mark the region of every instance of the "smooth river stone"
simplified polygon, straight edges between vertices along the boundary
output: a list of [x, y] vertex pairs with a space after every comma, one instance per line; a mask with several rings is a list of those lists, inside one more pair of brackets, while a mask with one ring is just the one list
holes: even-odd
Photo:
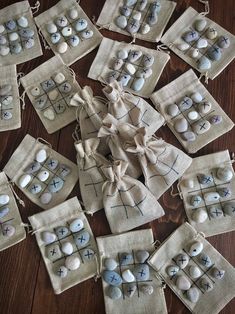
[[152, 74], [153, 73], [151, 68], [143, 68], [139, 70], [136, 72], [136, 77], [145, 78], [145, 79], [150, 77]]
[[181, 290], [185, 290], [184, 291], [189, 289], [191, 287], [191, 283], [187, 277], [183, 275], [181, 275], [177, 277], [176, 284], [177, 288]]
[[202, 252], [203, 248], [203, 243], [198, 241], [197, 241], [195, 242], [191, 245], [191, 246], [189, 250], [189, 255], [193, 257], [196, 256]]
[[223, 206], [223, 211], [224, 209], [225, 214], [233, 217], [235, 216], [235, 202], [228, 202], [230, 203], [225, 203]]
[[92, 30], [86, 30], [81, 33], [81, 37], [84, 39], [90, 39], [93, 35], [94, 34]]
[[217, 42], [217, 45], [221, 48], [228, 48], [230, 45], [230, 39], [226, 36], [220, 36]]
[[17, 22], [19, 26], [24, 28], [28, 26], [28, 19], [26, 17], [22, 16], [17, 20]]
[[230, 188], [226, 187], [219, 189], [218, 192], [221, 198], [227, 198], [231, 196], [232, 194]]
[[217, 45], [215, 45], [211, 47], [207, 50], [207, 55], [211, 60], [216, 61], [220, 60], [222, 55], [221, 50]]
[[189, 111], [187, 115], [189, 119], [193, 121], [198, 119], [199, 115], [197, 111], [190, 111], [190, 113]]
[[55, 113], [53, 109], [49, 108], [47, 109], [43, 112], [43, 116], [49, 120], [51, 121], [55, 119]]
[[130, 51], [130, 52], [128, 56], [128, 60], [133, 63], [137, 61], [142, 55], [142, 52], [137, 50], [134, 50]]
[[66, 277], [68, 273], [68, 269], [64, 266], [59, 266], [56, 271], [57, 276], [61, 277], [59, 278], [64, 278]]
[[42, 95], [41, 97], [36, 99], [34, 103], [35, 108], [40, 110], [44, 108], [47, 102], [47, 95]]
[[71, 255], [73, 252], [73, 246], [70, 242], [66, 241], [68, 242], [63, 242], [61, 246], [61, 249], [63, 253], [67, 255]]
[[202, 134], [206, 133], [210, 128], [211, 126], [210, 122], [206, 120], [203, 120], [199, 121], [200, 122], [194, 124], [193, 127], [194, 132], [199, 135]]
[[20, 43], [16, 42], [17, 43], [14, 43], [10, 45], [10, 49], [13, 54], [17, 54], [21, 53], [22, 49], [22, 47]]
[[124, 49], [120, 50], [117, 52], [117, 55], [118, 59], [122, 59], [123, 60], [127, 58], [128, 58], [128, 51]]
[[132, 88], [133, 90], [138, 92], [139, 91], [142, 89], [145, 83], [145, 79], [143, 78], [137, 78], [135, 79], [134, 80], [132, 86]]
[[5, 30], [4, 24], [3, 26], [1, 23], [0, 28], [0, 33], [3, 33]]
[[218, 206], [214, 205], [216, 206], [211, 206], [208, 211], [209, 211], [209, 213], [211, 217], [216, 219], [221, 218], [224, 216], [223, 212], [220, 207], [221, 206]]
[[12, 104], [13, 100], [13, 97], [11, 96], [4, 96], [1, 100], [2, 105], [6, 106], [10, 106], [8, 105]]
[[213, 180], [212, 176], [203, 174], [199, 174], [198, 177], [199, 182], [204, 185], [207, 184], [209, 184], [213, 182]]
[[196, 207], [201, 204], [202, 200], [201, 196], [197, 195], [193, 195], [195, 196], [192, 196], [190, 200], [190, 204], [195, 207]]
[[158, 0], [159, 1], [155, 1], [151, 4], [150, 9], [150, 11], [153, 12], [159, 13], [161, 9], [161, 2]]
[[41, 233], [41, 237], [44, 243], [45, 242], [47, 244], [48, 244], [52, 243], [56, 241], [56, 235], [54, 233], [47, 231], [45, 231]]
[[28, 38], [32, 38], [30, 37], [34, 36], [34, 30], [28, 28], [26, 29], [22, 29], [19, 31], [19, 35], [22, 37], [27, 39]]
[[208, 217], [207, 211], [206, 210], [201, 208], [202, 209], [198, 209], [194, 211], [193, 210], [192, 218], [195, 222], [200, 223], [202, 223], [206, 221]]
[[21, 176], [19, 180], [19, 184], [21, 188], [25, 188], [30, 182], [32, 180], [32, 176], [29, 174], [25, 174]]
[[43, 90], [47, 92], [56, 86], [55, 85], [55, 84], [53, 80], [49, 79], [41, 83]]
[[56, 74], [53, 76], [54, 81], [58, 84], [60, 84], [64, 82], [65, 81], [65, 77], [63, 73], [60, 72]]
[[60, 177], [54, 177], [50, 182], [48, 186], [48, 188], [51, 193], [55, 193], [59, 191], [63, 188], [64, 182]]
[[222, 269], [220, 269], [216, 267], [215, 266], [212, 270], [212, 275], [215, 279], [219, 279], [219, 280], [223, 278], [225, 274], [225, 271]]
[[207, 101], [204, 102], [200, 104], [199, 103], [198, 109], [199, 113], [203, 114], [207, 114], [211, 109], [211, 103]]
[[190, 43], [198, 39], [199, 37], [199, 36], [198, 32], [197, 32], [193, 30], [186, 32], [183, 36], [182, 38], [188, 43]]
[[82, 251], [82, 256], [83, 260], [89, 262], [93, 260], [94, 259], [95, 253], [92, 249], [86, 248], [88, 249], [86, 249]]
[[63, 177], [65, 177], [70, 174], [71, 170], [67, 165], [61, 164], [60, 171], [60, 175]]
[[108, 270], [112, 271], [116, 269], [118, 265], [116, 261], [112, 258], [106, 258], [104, 261], [104, 267]]
[[11, 31], [15, 29], [16, 27], [16, 22], [14, 20], [10, 20], [5, 23], [7, 29]]
[[191, 189], [194, 188], [194, 183], [193, 179], [185, 179], [184, 182], [184, 186]]
[[33, 184], [30, 188], [30, 192], [33, 194], [39, 194], [37, 193], [41, 192], [42, 188], [41, 185], [36, 183], [37, 184]]
[[10, 48], [6, 46], [0, 46], [0, 54], [1, 56], [5, 56], [9, 54], [10, 50]]
[[55, 229], [56, 236], [57, 234], [58, 239], [62, 239], [66, 237], [69, 233], [69, 231], [67, 227], [63, 226], [60, 226]]
[[7, 224], [5, 224], [2, 228], [2, 232], [3, 236], [11, 237], [12, 236], [15, 234], [15, 230], [16, 231], [14, 226]]
[[193, 93], [190, 97], [194, 103], [199, 103], [203, 100], [203, 96], [198, 92], [194, 92], [196, 93]]
[[173, 276], [175, 276], [178, 272], [180, 268], [176, 265], [171, 265], [167, 267], [167, 274], [172, 277]]
[[206, 39], [202, 38], [198, 40], [196, 44], [196, 48], [200, 49], [205, 48], [208, 46], [208, 41]]
[[181, 43], [177, 45], [177, 47], [180, 51], [184, 51], [188, 49], [190, 46], [189, 44], [185, 43]]
[[55, 21], [56, 25], [62, 28], [66, 26], [67, 26], [68, 22], [67, 18], [64, 16], [59, 16]]
[[124, 287], [124, 292], [127, 297], [132, 298], [135, 293], [137, 289], [136, 284], [134, 283], [130, 284], [125, 284]]
[[13, 116], [11, 112], [9, 111], [2, 111], [2, 119], [4, 120], [8, 120], [12, 119]]
[[138, 11], [134, 13], [132, 17], [135, 21], [136, 20], [140, 21], [141, 19], [141, 15], [142, 17], [141, 12], [138, 12]]
[[104, 271], [103, 272], [102, 276], [105, 282], [113, 286], [117, 286], [121, 285], [122, 281], [122, 280], [121, 276], [117, 273], [113, 271], [106, 270]]
[[82, 18], [79, 18], [76, 23], [75, 26], [76, 31], [80, 32], [81, 31], [85, 30], [87, 28], [88, 24], [86, 20]]
[[5, 45], [7, 42], [7, 40], [5, 36], [1, 35], [0, 38], [0, 45]]
[[78, 11], [75, 9], [73, 8], [68, 11], [68, 15], [70, 19], [75, 20], [78, 16]]
[[131, 253], [122, 253], [120, 256], [120, 265], [124, 266], [129, 264], [133, 264], [134, 260], [133, 261], [133, 257]]
[[31, 95], [35, 97], [39, 96], [41, 92], [40, 88], [36, 86], [37, 87], [33, 87], [30, 91]]
[[131, 282], [135, 281], [135, 277], [132, 272], [128, 269], [124, 270], [122, 273], [122, 277], [125, 282]]
[[149, 256], [149, 252], [145, 250], [140, 250], [136, 252], [136, 261], [139, 263], [143, 263], [147, 260]]
[[144, 281], [148, 280], [150, 275], [149, 270], [149, 266], [146, 264], [139, 264], [134, 267], [133, 273], [137, 281]]
[[59, 163], [58, 160], [54, 159], [48, 159], [47, 163], [46, 164], [47, 167], [51, 170], [55, 170], [57, 167]]
[[51, 35], [51, 40], [52, 44], [56, 44], [60, 41], [61, 37], [60, 33], [55, 33]]
[[[18, 33], [14, 32], [12, 34], [11, 32], [8, 36], [9, 40], [12, 41], [16, 41], [19, 37]], [[5, 44], [4, 42], [3, 44]]]
[[80, 219], [78, 218], [74, 220], [70, 223], [69, 228], [71, 231], [75, 233], [76, 232], [78, 232], [83, 229], [84, 225], [83, 221]]
[[131, 10], [130, 8], [126, 6], [122, 6], [120, 9], [121, 16], [122, 15], [126, 17], [129, 17], [130, 16], [132, 11]]
[[233, 173], [229, 167], [225, 167], [223, 168], [218, 168], [216, 175], [219, 180], [226, 182], [231, 180], [233, 176]]
[[40, 202], [44, 205], [45, 205], [49, 204], [52, 198], [52, 194], [48, 192], [44, 193], [40, 196]]
[[219, 193], [215, 192], [206, 192], [208, 193], [204, 193], [203, 196], [205, 201], [208, 202], [215, 202], [219, 200], [220, 198], [220, 197]]
[[72, 87], [70, 83], [66, 82], [64, 82], [64, 84], [63, 82], [61, 86], [60, 84], [59, 90], [60, 92], [65, 93], [69, 93], [71, 91]]
[[57, 31], [57, 27], [54, 23], [50, 23], [46, 25], [47, 32], [51, 34], [58, 32]]
[[205, 71], [211, 68], [211, 62], [207, 57], [203, 56], [197, 61], [197, 66], [199, 70], [204, 71]]
[[208, 268], [212, 265], [212, 264], [211, 260], [209, 256], [203, 253], [200, 255], [200, 263], [204, 266]]
[[148, 15], [147, 20], [147, 21], [150, 26], [152, 26], [156, 24], [158, 20], [158, 16], [157, 13], [152, 12]]
[[186, 96], [187, 97], [184, 97], [182, 101], [178, 104], [178, 106], [182, 112], [183, 111], [190, 109], [192, 107], [193, 103], [192, 99]]
[[128, 74], [122, 74], [118, 79], [118, 80], [122, 85], [123, 87], [127, 86], [131, 78], [132, 77]]
[[154, 57], [148, 54], [147, 54], [143, 56], [142, 62], [143, 66], [148, 68], [152, 66], [154, 62]]
[[9, 212], [9, 208], [7, 207], [3, 207], [5, 208], [1, 208], [0, 211], [0, 219], [4, 218]]
[[200, 280], [200, 285], [204, 291], [208, 292], [212, 290], [213, 290], [213, 285], [211, 281], [205, 277]]
[[60, 248], [58, 244], [53, 244], [51, 245], [46, 247], [46, 254], [47, 256], [52, 262], [57, 260], [58, 259], [62, 257], [62, 254]]
[[125, 29], [127, 25], [127, 18], [123, 15], [121, 15], [117, 17], [115, 21], [117, 26], [122, 29]]
[[10, 199], [8, 195], [7, 194], [4, 194], [0, 195], [0, 206], [2, 206], [8, 204]]
[[45, 149], [40, 149], [36, 154], [36, 161], [40, 163], [43, 163], [47, 158], [47, 153]]
[[136, 72], [136, 68], [130, 63], [125, 63], [125, 70], [131, 75], [132, 75]]
[[78, 234], [74, 237], [74, 240], [76, 244], [79, 249], [85, 246], [89, 243], [90, 239], [90, 235], [89, 232], [85, 231], [82, 232]]
[[107, 296], [113, 300], [117, 300], [121, 298], [122, 297], [122, 293], [120, 289], [121, 288], [119, 288], [115, 286], [109, 286], [107, 290]]
[[125, 0], [125, 5], [129, 7], [130, 7], [136, 4], [137, 0]]
[[213, 126], [214, 125], [220, 124], [223, 120], [222, 116], [218, 115], [214, 115], [210, 118], [210, 122]]
[[198, 268], [200, 267], [194, 266], [190, 266], [189, 268], [189, 272], [190, 276], [194, 279], [199, 278], [201, 275], [202, 274], [200, 269]]
[[61, 54], [65, 53], [66, 52], [68, 48], [68, 44], [65, 42], [61, 42], [57, 47], [57, 51]]
[[130, 20], [129, 20], [126, 28], [127, 32], [131, 33], [129, 34], [133, 34], [137, 33], [140, 27], [140, 22], [138, 20], [134, 20], [133, 18]]
[[122, 65], [123, 67], [124, 61], [121, 59], [115, 59], [113, 64], [113, 68], [114, 70], [118, 70], [121, 69]]
[[175, 258], [176, 264], [181, 268], [179, 269], [183, 269], [188, 265], [189, 259], [188, 255], [184, 254], [180, 254]]
[[41, 182], [45, 182], [49, 177], [49, 172], [45, 170], [42, 170], [44, 171], [39, 172], [37, 176], [38, 178]]
[[192, 287], [188, 290], [187, 290], [186, 294], [188, 299], [193, 303], [196, 303], [198, 301], [200, 293], [199, 295], [199, 291], [198, 288], [194, 287]]
[[217, 36], [217, 32], [215, 28], [211, 27], [209, 27], [206, 32], [206, 37], [209, 39], [215, 39]]
[[75, 270], [79, 268], [81, 263], [79, 257], [71, 255], [71, 256], [66, 257], [65, 262], [65, 266], [70, 270]]
[[171, 117], [175, 117], [179, 112], [179, 109], [177, 105], [176, 104], [172, 104], [167, 107], [167, 112]]
[[179, 118], [181, 119], [177, 119], [174, 124], [174, 128], [178, 133], [182, 133], [186, 131], [187, 131], [188, 127], [188, 123], [186, 119], [184, 118]]
[[143, 294], [147, 295], [151, 295], [152, 294], [154, 290], [152, 285], [141, 285], [140, 290], [142, 293], [143, 291]]
[[192, 58], [197, 58], [199, 54], [199, 49], [196, 49], [192, 48], [189, 53]]
[[149, 24], [144, 23], [141, 25], [140, 32], [140, 33], [144, 35], [145, 34], [147, 34], [150, 30], [151, 29], [149, 25]]
[[200, 20], [196, 20], [194, 25], [196, 30], [200, 32], [204, 30], [207, 24], [207, 21], [204, 19], [198, 19]]
[[76, 35], [74, 35], [69, 38], [69, 42], [72, 47], [74, 47], [78, 46], [78, 45], [80, 42], [80, 40], [78, 36]]
[[111, 73], [110, 71], [107, 75], [107, 79], [108, 83], [111, 83], [118, 79], [119, 75], [119, 72], [113, 71]]
[[148, 2], [148, 0], [142, 0], [138, 3], [137, 8], [137, 10], [142, 11], [144, 10]]

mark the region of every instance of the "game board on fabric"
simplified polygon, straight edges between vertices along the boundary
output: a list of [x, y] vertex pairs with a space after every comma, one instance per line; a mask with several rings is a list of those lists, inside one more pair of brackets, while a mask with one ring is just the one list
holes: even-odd
[[116, 41], [106, 38], [105, 37], [102, 41], [97, 54], [92, 64], [88, 74], [89, 78], [100, 81], [104, 83], [111, 83], [115, 80], [121, 83], [125, 90], [134, 94], [148, 98], [153, 91], [161, 75], [163, 70], [170, 58], [169, 54], [161, 51], [158, 51], [141, 46]]
[[33, 231], [36, 235], [37, 242], [46, 266], [55, 294], [58, 294], [77, 284], [97, 275], [97, 257], [96, 259], [97, 247], [93, 234], [89, 224], [82, 210], [78, 199], [74, 197], [55, 207], [48, 210], [29, 217], [29, 220], [33, 228]]
[[199, 232], [203, 232], [206, 237], [235, 230], [235, 179], [234, 170], [232, 164], [234, 160], [230, 159], [229, 151], [227, 150], [211, 154], [194, 158], [192, 163], [180, 180], [178, 186], [180, 195], [183, 200], [186, 214], [191, 225]]
[[79, 5], [76, 0], [61, 0], [54, 6], [41, 14], [34, 19], [40, 31], [51, 48], [56, 55], [59, 54], [66, 65], [70, 65], [87, 54], [98, 46], [102, 40], [102, 36]]
[[235, 39], [234, 35], [230, 33], [219, 25], [203, 15], [199, 13], [191, 7], [189, 7], [170, 28], [161, 39], [161, 42], [166, 45], [180, 57], [198, 71], [207, 77], [213, 79], [222, 72], [225, 67], [235, 58]]
[[147, 41], [153, 42], [157, 42], [159, 41], [166, 26], [174, 10], [176, 3], [172, 1], [161, 0], [155, 1], [149, 0], [106, 0], [103, 8], [97, 22], [98, 26], [117, 32]]
[[157, 278], [155, 273], [151, 267], [146, 263], [149, 256], [154, 250], [154, 239], [151, 229], [145, 229], [116, 235], [100, 237], [96, 238], [100, 257], [102, 280], [106, 314], [124, 314], [122, 313], [130, 314], [134, 313], [139, 314], [162, 314], [167, 313], [164, 293], [161, 280]]
[[196, 314], [219, 313], [223, 308], [235, 295], [235, 269], [209, 242], [188, 223], [183, 223], [176, 231], [171, 234], [153, 254], [148, 261], [149, 265], [153, 267], [159, 275], [180, 299], [191, 312]]
[[233, 128], [234, 124], [221, 107], [200, 81], [192, 69], [190, 69], [179, 77], [150, 96], [156, 108], [164, 117], [168, 126], [183, 146], [188, 153], [195, 153], [210, 142], [229, 131]]

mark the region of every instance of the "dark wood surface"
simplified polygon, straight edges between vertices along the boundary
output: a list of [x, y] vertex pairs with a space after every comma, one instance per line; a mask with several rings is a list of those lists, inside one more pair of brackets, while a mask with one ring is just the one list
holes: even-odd
[[[48, 275], [35, 240], [34, 236], [28, 235], [26, 240], [0, 253], [0, 314], [52, 314], [56, 313], [101, 314], [105, 313], [101, 281], [96, 282], [92, 279], [76, 286], [57, 296], [53, 292]], [[14, 151], [27, 133], [35, 137], [42, 137], [51, 143], [54, 149], [75, 162], [76, 156], [71, 135], [75, 126], [75, 122], [52, 135], [48, 135], [29, 101], [26, 97], [26, 109], [23, 113], [22, 127], [18, 130], [0, 133], [0, 170], [4, 167]], [[160, 219], [142, 227], [152, 227], [155, 238], [162, 241], [174, 231], [186, 219], [182, 201], [178, 198], [171, 198], [169, 190], [161, 197], [160, 202], [166, 211], [166, 215]], [[207, 88], [229, 116], [235, 122], [234, 75], [235, 71], [234, 64], [230, 64], [214, 81], [210, 81]], [[209, 17], [229, 31], [235, 34], [234, 13], [234, 0], [224, 0], [222, 1], [211, 1]], [[88, 71], [97, 52], [97, 48], [81, 60], [72, 65], [77, 75], [79, 83], [83, 86], [90, 85], [94, 91], [94, 94], [102, 95], [100, 84], [87, 78]], [[208, 238], [209, 242], [232, 264], [235, 265], [235, 255], [234, 250], [235, 232], [229, 233]], [[159, 89], [189, 69], [188, 65], [171, 52], [171, 59], [164, 70], [155, 90]], [[228, 148], [231, 152], [235, 151], [234, 129], [199, 151], [194, 157], [223, 150]], [[95, 236], [108, 235], [110, 231], [104, 212], [101, 210], [92, 217], [88, 217]], [[176, 314], [190, 312], [167, 287], [165, 290], [168, 312]], [[175, 11], [167, 27], [168, 28], [184, 11], [190, 5], [199, 11], [203, 11], [203, 5], [196, 0], [179, 0]], [[81, 0], [81, 5], [90, 18], [98, 18], [105, 0]], [[40, 57], [17, 67], [18, 71], [26, 74], [53, 56], [52, 51], [44, 50], [44, 55]], [[26, 208], [20, 208], [23, 221], [27, 223], [27, 217], [41, 211], [41, 209], [32, 203], [21, 193], [17, 191], [26, 204]], [[158, 131], [158, 135], [168, 142], [178, 147], [182, 148], [166, 125]], [[123, 35], [102, 30], [104, 36], [121, 41], [130, 42], [130, 38]], [[46, 10], [58, 2], [54, 0], [41, 0], [41, 6], [38, 14]], [[235, 299], [225, 307], [221, 313], [226, 314], [234, 314]], [[15, 2], [14, 0], [1, 0], [0, 9]], [[137, 44], [152, 48], [157, 45], [137, 40]], [[79, 188], [77, 184], [70, 196], [79, 195]], [[30, 1], [32, 6], [35, 1]]]

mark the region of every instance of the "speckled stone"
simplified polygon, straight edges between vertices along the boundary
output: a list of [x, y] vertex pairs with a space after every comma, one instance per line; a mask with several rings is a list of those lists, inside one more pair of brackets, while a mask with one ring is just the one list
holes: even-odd
[[93, 260], [95, 255], [95, 253], [92, 249], [88, 248], [82, 251], [82, 257], [85, 262], [89, 262]]
[[182, 38], [188, 43], [190, 43], [198, 39], [199, 37], [199, 35], [197, 31], [196, 31], [193, 30], [189, 31], [184, 34]]
[[153, 293], [154, 289], [152, 285], [141, 285], [140, 287], [140, 291], [144, 293], [143, 294], [147, 295], [151, 295]]
[[86, 29], [88, 30], [86, 30], [81, 33], [81, 37], [84, 39], [89, 39], [94, 36], [92, 35], [94, 34], [92, 30]]
[[189, 142], [192, 142], [196, 140], [196, 136], [194, 132], [190, 131], [187, 131], [181, 134], [181, 135], [184, 141], [185, 140]]
[[132, 264], [134, 262], [133, 257], [131, 253], [123, 253], [121, 254], [120, 255], [120, 265], [124, 266], [125, 265]]
[[149, 32], [151, 29], [149, 24], [145, 23], [143, 23], [140, 28], [140, 33], [144, 35], [145, 34], [149, 33]]
[[207, 202], [217, 202], [220, 198], [220, 197], [219, 193], [215, 192], [207, 192], [203, 194], [204, 200]]
[[16, 27], [16, 22], [14, 20], [10, 20], [6, 22], [5, 25], [7, 29], [11, 31], [15, 29]]
[[181, 43], [177, 45], [177, 47], [180, 51], [184, 51], [188, 49], [189, 49], [190, 45], [186, 43]]
[[4, 224], [2, 227], [2, 235], [8, 237], [10, 237], [14, 235], [16, 231], [15, 227], [9, 224]]
[[60, 43], [59, 43], [57, 47], [57, 51], [61, 54], [64, 54], [68, 49], [68, 44], [66, 42], [62, 42]]
[[30, 37], [34, 36], [34, 30], [27, 28], [26, 29], [22, 29], [19, 31], [19, 35], [23, 38], [32, 38]]
[[150, 13], [147, 18], [147, 21], [150, 26], [152, 26], [156, 24], [158, 20], [158, 16], [157, 13], [153, 12], [150, 12]]
[[61, 37], [60, 33], [56, 32], [58, 33], [53, 33], [51, 36], [51, 40], [52, 44], [56, 44], [60, 41]]
[[78, 16], [78, 11], [74, 8], [73, 8], [68, 11], [68, 15], [70, 19], [75, 20]]
[[119, 50], [117, 53], [117, 57], [120, 59], [124, 59], [123, 60], [127, 58], [128, 58], [128, 51], [124, 49], [121, 49], [123, 50]]
[[210, 184], [213, 183], [213, 179], [211, 175], [199, 174], [198, 177], [199, 182], [204, 185], [206, 184]]
[[52, 121], [55, 119], [55, 113], [53, 109], [49, 108], [47, 109], [43, 112], [43, 116], [49, 120]]
[[212, 270], [212, 275], [215, 279], [219, 279], [220, 280], [224, 277], [225, 273], [225, 270], [217, 268], [218, 267], [214, 267]]

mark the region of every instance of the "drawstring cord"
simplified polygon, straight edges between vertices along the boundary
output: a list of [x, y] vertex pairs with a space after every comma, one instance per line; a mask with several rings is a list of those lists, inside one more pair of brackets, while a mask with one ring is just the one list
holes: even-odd
[[38, 0], [32, 8], [31, 6], [32, 13], [33, 15], [39, 11], [40, 6], [40, 2]]
[[200, 13], [201, 16], [205, 16], [209, 14], [210, 12], [209, 1], [201, 0], [197, 0], [201, 3], [204, 4], [205, 7], [205, 11]]
[[16, 184], [12, 181], [8, 181], [10, 182], [8, 184], [12, 192], [17, 200], [21, 206], [25, 207], [25, 204], [23, 200], [21, 200], [17, 193], [15, 191], [13, 186]]
[[41, 28], [40, 29], [39, 27], [38, 32], [42, 40], [44, 48], [50, 50], [51, 49], [50, 46], [48, 46], [46, 41], [42, 33]]

